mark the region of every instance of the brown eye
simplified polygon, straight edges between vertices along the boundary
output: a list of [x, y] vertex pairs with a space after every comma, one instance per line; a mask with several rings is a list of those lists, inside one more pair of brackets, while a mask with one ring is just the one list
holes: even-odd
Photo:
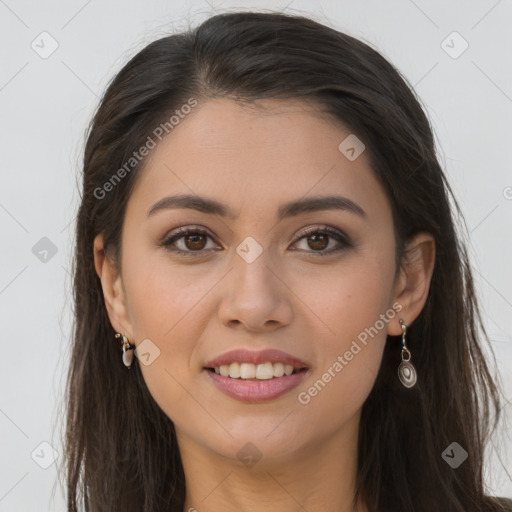
[[[339, 231], [329, 227], [325, 227], [323, 228], [317, 228], [309, 230], [299, 238], [297, 242], [304, 240], [306, 240], [307, 247], [304, 251], [311, 253], [312, 256], [324, 256], [346, 249], [351, 246], [348, 237]], [[334, 241], [338, 243], [338, 247], [326, 251], [331, 241]]]
[[[296, 243], [306, 239], [306, 248], [300, 249], [312, 256], [326, 256], [350, 248], [351, 244], [347, 236], [335, 229], [329, 227], [311, 229], [301, 236]], [[180, 229], [161, 243], [166, 249], [177, 254], [185, 256], [198, 256], [205, 255], [215, 249], [211, 247], [207, 247], [209, 239], [213, 240], [209, 233], [203, 229], [190, 227]], [[327, 250], [332, 241], [338, 242], [338, 246]]]
[[328, 245], [329, 241], [329, 237], [324, 234], [313, 234], [308, 237], [309, 241], [308, 245], [313, 249], [318, 250], [324, 250]]
[[205, 235], [201, 234], [191, 234], [183, 237], [183, 240], [186, 247], [191, 250], [198, 250], [203, 249], [206, 244], [206, 239]]
[[194, 256], [194, 253], [205, 254], [212, 250], [211, 248], [207, 248], [208, 239], [212, 237], [204, 230], [197, 228], [185, 228], [180, 230], [162, 242], [162, 246], [166, 247], [170, 251], [174, 252], [181, 255], [190, 256]]

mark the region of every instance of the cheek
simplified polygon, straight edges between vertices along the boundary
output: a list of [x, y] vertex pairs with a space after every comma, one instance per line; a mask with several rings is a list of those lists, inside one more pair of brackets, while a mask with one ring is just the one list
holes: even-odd
[[172, 403], [177, 407], [186, 407], [190, 399], [184, 389], [191, 373], [190, 361], [195, 346], [204, 327], [204, 319], [207, 315], [204, 306], [208, 291], [216, 282], [212, 277], [201, 279], [190, 266], [187, 272], [165, 262], [165, 258], [157, 258], [137, 253], [136, 249], [123, 259], [126, 295], [128, 299], [128, 311], [132, 324], [135, 341], [138, 345], [149, 338], [156, 356], [150, 358], [152, 362], [146, 366], [141, 358], [138, 362], [149, 390], [157, 402], [162, 405], [172, 396]]
[[179, 266], [170, 264], [164, 257], [149, 254], [145, 258], [134, 253], [126, 258], [125, 267], [125, 284], [128, 301], [129, 312], [136, 338], [153, 337], [163, 343], [167, 340], [179, 338], [179, 332], [186, 326], [189, 333], [191, 326], [198, 325], [197, 319], [205, 310], [199, 306], [206, 301], [208, 290], [214, 286], [216, 279], [211, 272], [202, 277], [198, 266]]
[[392, 265], [384, 265], [382, 261], [365, 259], [364, 264], [351, 266], [349, 271], [340, 272], [337, 276], [324, 276], [316, 280], [315, 291], [309, 294], [308, 306], [315, 312], [320, 320], [318, 334], [315, 338], [319, 359], [319, 365], [314, 374], [300, 390], [303, 394], [298, 397], [301, 404], [311, 406], [311, 411], [317, 410], [319, 415], [324, 408], [334, 406], [332, 421], [339, 422], [348, 417], [360, 408], [373, 387], [380, 365], [387, 336], [387, 324], [397, 314], [389, 305], [389, 298], [392, 282]]
[[345, 342], [356, 337], [361, 331], [372, 326], [389, 307], [390, 293], [392, 289], [392, 266], [375, 258], [370, 258], [368, 253], [365, 257], [355, 256], [351, 263], [329, 271], [319, 269], [314, 272], [309, 272], [306, 279], [302, 275], [297, 275], [290, 286], [309, 310], [309, 317], [318, 319], [319, 334], [325, 335], [324, 341], [329, 347], [338, 340], [338, 348], [342, 347]]
[[[386, 331], [387, 322], [382, 320], [387, 310], [386, 295], [378, 286], [378, 281], [366, 281], [359, 279], [347, 279], [345, 288], [340, 291], [331, 291], [332, 302], [326, 301], [321, 316], [327, 327], [325, 333], [315, 338], [318, 348], [317, 352], [319, 364], [312, 375], [297, 392], [297, 400], [311, 418], [320, 417], [325, 418], [325, 428], [330, 429], [343, 424], [359, 410], [370, 393], [378, 373], [387, 336]], [[330, 411], [328, 415], [324, 414], [326, 410]]]

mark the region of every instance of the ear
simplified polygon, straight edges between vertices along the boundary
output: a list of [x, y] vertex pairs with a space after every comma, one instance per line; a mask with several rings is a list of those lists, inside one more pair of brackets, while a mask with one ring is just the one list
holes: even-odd
[[107, 312], [112, 326], [116, 332], [126, 335], [130, 341], [133, 339], [133, 330], [126, 302], [125, 293], [121, 275], [116, 266], [106, 254], [104, 248], [102, 234], [98, 234], [94, 241], [94, 261], [96, 271], [101, 281]]
[[428, 294], [435, 261], [435, 239], [430, 233], [420, 232], [407, 244], [405, 258], [395, 285], [393, 293], [393, 303], [400, 303], [402, 308], [399, 312], [387, 325], [387, 334], [395, 336], [403, 333], [398, 319], [402, 319], [407, 326], [411, 325], [421, 312], [425, 304]]

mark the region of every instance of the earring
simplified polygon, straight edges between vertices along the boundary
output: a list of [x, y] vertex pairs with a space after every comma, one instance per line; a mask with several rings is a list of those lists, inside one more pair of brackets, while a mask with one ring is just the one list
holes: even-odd
[[408, 348], [406, 347], [405, 340], [407, 328], [402, 319], [399, 320], [402, 330], [402, 346], [401, 357], [402, 361], [398, 368], [398, 375], [401, 382], [405, 387], [409, 388], [413, 387], [416, 383], [417, 379], [417, 373], [414, 365], [410, 362], [411, 354]]
[[122, 338], [122, 359], [125, 366], [130, 369], [133, 361], [133, 357], [135, 345], [130, 344], [127, 337], [124, 335], [119, 334], [121, 333], [116, 333], [114, 338]]

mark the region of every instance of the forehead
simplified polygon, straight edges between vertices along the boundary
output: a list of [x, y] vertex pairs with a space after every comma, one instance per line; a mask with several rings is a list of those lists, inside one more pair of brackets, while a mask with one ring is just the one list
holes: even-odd
[[205, 196], [222, 200], [238, 212], [243, 202], [250, 209], [266, 209], [272, 203], [282, 203], [309, 195], [316, 196], [338, 193], [350, 198], [355, 202], [368, 204], [368, 210], [387, 208], [385, 195], [369, 164], [369, 159], [364, 152], [352, 162], [339, 149], [340, 144], [351, 134], [350, 129], [326, 114], [319, 105], [299, 101], [263, 100], [246, 104], [224, 98], [202, 101], [187, 115], [172, 130], [149, 154], [133, 194], [143, 195], [146, 201], [155, 201], [167, 195], [178, 193]]

